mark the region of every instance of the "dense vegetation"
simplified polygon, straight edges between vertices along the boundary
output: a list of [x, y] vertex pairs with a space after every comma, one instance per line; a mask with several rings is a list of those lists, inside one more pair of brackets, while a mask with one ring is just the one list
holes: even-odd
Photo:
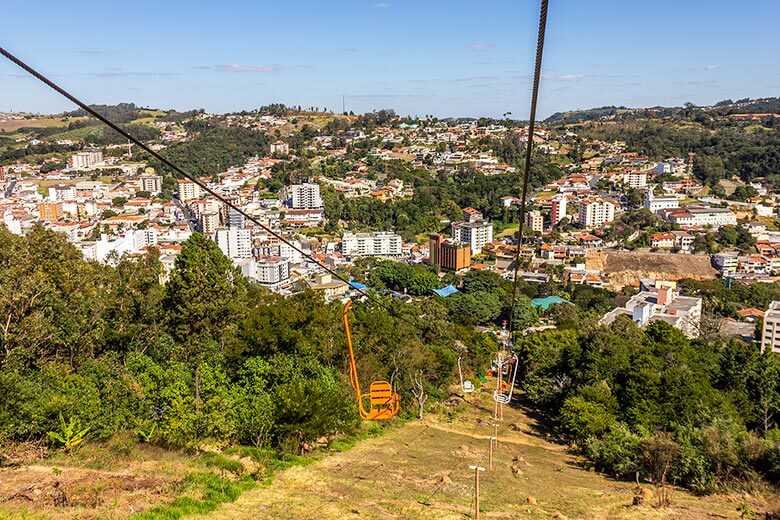
[[595, 138], [610, 141], [618, 140], [625, 141], [629, 149], [638, 151], [652, 159], [658, 160], [674, 156], [686, 157], [689, 152], [695, 153], [694, 174], [705, 183], [712, 184], [736, 174], [746, 182], [760, 177], [769, 179], [776, 183], [780, 181], [780, 127], [772, 118], [751, 130], [747, 129], [749, 123], [717, 120], [703, 116], [697, 124], [678, 124], [668, 120], [646, 119], [613, 125], [589, 125], [579, 129], [580, 135], [587, 139]]
[[762, 356], [755, 347], [735, 339], [727, 343], [687, 339], [681, 332], [661, 322], [654, 323], [645, 330], [638, 328], [630, 319], [621, 317], [609, 328], [582, 326], [582, 322], [523, 338], [519, 346], [522, 387], [530, 404], [541, 409], [555, 421], [564, 435], [599, 469], [621, 477], [632, 478], [637, 474], [661, 483], [674, 482], [701, 491], [754, 483], [758, 476], [776, 484], [780, 483], [780, 431], [775, 420], [780, 410], [780, 358], [768, 352]]
[[[103, 116], [107, 118], [111, 121], [118, 124], [127, 123], [142, 117], [142, 109], [138, 107], [133, 103], [119, 103], [115, 105], [90, 105], [90, 107]], [[88, 116], [88, 112], [80, 108], [76, 110], [63, 115], [70, 117], [81, 117]]]
[[[224, 171], [231, 166], [244, 164], [247, 159], [256, 155], [262, 155], [268, 153], [269, 147], [267, 138], [264, 133], [237, 127], [220, 127], [208, 130], [189, 141], [175, 144], [165, 149], [162, 153], [166, 158], [187, 172], [197, 177], [204, 176], [212, 176]], [[158, 161], [152, 158], [149, 164], [158, 170], [168, 174], [173, 174]]]
[[[0, 308], [3, 326], [0, 341], [0, 440], [48, 440], [47, 432], [61, 429], [60, 413], [66, 424], [88, 429], [89, 438], [100, 439], [128, 429], [167, 446], [195, 446], [201, 443], [267, 445], [289, 452], [300, 451], [306, 442], [337, 432], [348, 432], [357, 424], [354, 397], [349, 385], [339, 304], [326, 304], [311, 291], [284, 299], [245, 281], [213, 243], [197, 233], [185, 243], [166, 286], [158, 283], [162, 268], [154, 252], [138, 260], [120, 260], [115, 268], [83, 260], [80, 253], [60, 235], [38, 227], [24, 239], [0, 230]], [[445, 308], [425, 305], [426, 320], [419, 320], [423, 308], [387, 300], [401, 320], [372, 305], [355, 305], [353, 334], [362, 382], [378, 378], [392, 380], [405, 400], [410, 397], [411, 378], [422, 380], [428, 393], [436, 398], [453, 379], [458, 353], [473, 367], [485, 362], [496, 343], [466, 327], [449, 325]]]
[[[407, 163], [399, 161], [382, 161], [373, 166], [387, 179], [400, 179], [415, 189], [412, 197], [391, 202], [385, 202], [367, 197], [347, 199], [341, 194], [325, 191], [324, 196], [326, 217], [332, 222], [345, 221], [355, 230], [395, 230], [407, 240], [412, 240], [418, 233], [441, 231], [451, 221], [462, 219], [462, 208], [472, 207], [482, 212], [485, 217], [496, 222], [500, 226], [516, 222], [516, 209], [502, 206], [501, 197], [508, 193], [520, 193], [522, 189], [522, 176], [516, 172], [488, 176], [465, 167], [452, 174], [445, 173], [435, 174], [423, 169], [414, 169]], [[560, 168], [541, 157], [535, 168], [531, 183], [535, 186], [540, 186], [561, 175]]]

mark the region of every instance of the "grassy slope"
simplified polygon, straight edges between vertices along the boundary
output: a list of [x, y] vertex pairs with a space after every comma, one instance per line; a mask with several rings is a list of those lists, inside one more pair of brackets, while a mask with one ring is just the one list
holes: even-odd
[[[305, 467], [294, 467], [278, 474], [270, 485], [249, 490], [236, 501], [202, 517], [214, 520], [264, 518], [327, 519], [461, 519], [470, 513], [473, 475], [467, 468], [474, 463], [486, 466], [487, 436], [494, 432], [491, 426], [492, 404], [488, 393], [468, 396], [470, 404], [460, 404], [445, 415], [435, 414], [421, 422], [414, 422], [380, 437], [362, 442], [351, 450], [331, 456]], [[640, 507], [631, 506], [636, 486], [631, 483], [610, 480], [602, 475], [582, 469], [576, 459], [557, 445], [547, 442], [534, 433], [538, 425], [516, 410], [507, 410], [499, 428], [499, 447], [495, 455], [493, 470], [481, 475], [482, 509], [484, 518], [740, 518], [736, 508], [742, 499], [731, 496], [696, 497], [678, 488], [671, 491], [672, 507], [660, 509], [651, 504]], [[767, 509], [763, 499], [754, 498], [753, 509]], [[422, 504], [437, 488], [441, 488], [427, 506]], [[536, 505], [525, 504], [530, 495], [538, 501]]]
[[39, 128], [62, 127], [67, 127], [68, 123], [86, 119], [86, 117], [69, 117], [65, 118], [51, 117], [43, 117], [41, 118], [5, 121], [0, 123], [0, 130], [8, 132], [17, 130], [20, 128]]

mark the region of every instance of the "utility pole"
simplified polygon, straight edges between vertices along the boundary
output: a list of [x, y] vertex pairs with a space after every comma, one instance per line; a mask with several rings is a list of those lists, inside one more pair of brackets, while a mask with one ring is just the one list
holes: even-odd
[[489, 441], [489, 455], [488, 459], [489, 459], [488, 469], [492, 471], [493, 467], [493, 460], [494, 442], [496, 441], [496, 437], [492, 436], [488, 436], [486, 437]]
[[[496, 396], [500, 393], [501, 389], [501, 381], [502, 357], [499, 352], [497, 356], [496, 375]], [[499, 420], [499, 405], [498, 401], [494, 397], [494, 420]]]
[[345, 97], [346, 96], [342, 95], [342, 113], [344, 113], [346, 112], [345, 107]]
[[479, 490], [479, 476], [480, 472], [484, 472], [485, 468], [478, 466], [469, 466], [469, 469], [475, 471], [475, 514], [474, 519], [479, 520], [480, 518]]

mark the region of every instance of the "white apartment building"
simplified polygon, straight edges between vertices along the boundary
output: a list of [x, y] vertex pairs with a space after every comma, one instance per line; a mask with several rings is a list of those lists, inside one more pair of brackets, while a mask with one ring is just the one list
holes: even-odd
[[205, 235], [209, 237], [213, 236], [217, 230], [219, 226], [219, 214], [216, 212], [210, 212], [202, 212], [199, 217], [200, 223], [201, 232]]
[[151, 193], [152, 195], [159, 194], [162, 190], [162, 177], [158, 175], [145, 175], [140, 177], [140, 191], [145, 191]]
[[485, 220], [478, 220], [466, 222], [456, 222], [452, 223], [452, 231], [451, 236], [455, 241], [469, 244], [473, 255], [481, 253], [483, 247], [487, 244], [493, 241], [493, 224]]
[[526, 214], [526, 220], [525, 224], [526, 228], [532, 231], [542, 233], [544, 228], [544, 220], [543, 216], [540, 211], [536, 210], [532, 210]]
[[763, 328], [761, 338], [761, 353], [770, 348], [773, 353], [780, 353], [780, 301], [774, 301], [770, 303], [768, 310], [764, 314]]
[[615, 308], [604, 316], [598, 323], [609, 325], [620, 315], [627, 315], [640, 326], [644, 326], [653, 321], [663, 321], [680, 330], [689, 338], [695, 338], [699, 336], [702, 308], [702, 298], [681, 296], [675, 282], [658, 280], [653, 287], [648, 288], [631, 297], [624, 307]]
[[55, 185], [48, 188], [48, 196], [49, 200], [54, 201], [63, 201], [74, 200], [77, 194], [76, 187], [71, 185]]
[[578, 221], [580, 226], [587, 228], [596, 227], [613, 221], [615, 216], [615, 204], [610, 200], [598, 198], [590, 198], [580, 201]]
[[736, 272], [738, 268], [738, 254], [734, 252], [728, 252], [724, 253], [719, 253], [712, 255], [711, 260], [713, 266], [724, 275]]
[[282, 141], [276, 141], [270, 145], [270, 152], [273, 156], [273, 154], [285, 155], [289, 154], [289, 145]]
[[188, 179], [179, 179], [177, 182], [179, 199], [183, 202], [199, 199], [201, 196], [201, 190], [199, 185]]
[[628, 172], [623, 175], [623, 182], [626, 187], [631, 188], [638, 189], [646, 187], [647, 183], [647, 172], [641, 172], [635, 171], [633, 172]]
[[110, 259], [113, 261], [119, 260], [123, 255], [137, 253], [144, 248], [158, 245], [158, 240], [159, 236], [157, 231], [153, 229], [139, 230], [131, 229], [118, 236], [110, 236], [102, 233], [96, 242], [81, 242], [80, 246], [84, 255], [87, 260], [95, 260], [99, 262], [104, 263]]
[[248, 258], [252, 256], [251, 230], [234, 227], [227, 229], [220, 229], [216, 231], [216, 241], [218, 246], [226, 256], [232, 259]]
[[70, 169], [87, 169], [99, 164], [103, 163], [103, 153], [99, 150], [88, 150], [75, 153], [70, 160]]
[[652, 190], [648, 190], [645, 195], [644, 202], [644, 208], [649, 209], [653, 214], [666, 209], [680, 208], [679, 197], [675, 195], [655, 196]]
[[269, 286], [279, 286], [290, 280], [290, 264], [289, 260], [276, 257], [263, 257], [256, 260], [252, 259], [243, 260], [240, 264], [243, 274], [249, 278], [257, 280], [261, 284]]
[[295, 264], [299, 264], [303, 262], [304, 258], [301, 252], [303, 247], [300, 241], [296, 239], [292, 239], [293, 244], [297, 249], [294, 248], [285, 242], [278, 241], [279, 257], [290, 260], [291, 263]]
[[245, 218], [243, 214], [237, 211], [232, 208], [228, 208], [228, 223], [229, 227], [241, 228], [245, 227]]
[[344, 255], [354, 257], [370, 256], [393, 257], [400, 257], [403, 253], [401, 236], [395, 233], [384, 231], [386, 232], [363, 233], [357, 233], [345, 232], [343, 236], [342, 251]]
[[323, 202], [320, 193], [320, 185], [313, 183], [304, 183], [297, 185], [291, 185], [288, 189], [288, 193], [290, 201], [290, 207], [294, 209], [318, 209], [323, 207]]

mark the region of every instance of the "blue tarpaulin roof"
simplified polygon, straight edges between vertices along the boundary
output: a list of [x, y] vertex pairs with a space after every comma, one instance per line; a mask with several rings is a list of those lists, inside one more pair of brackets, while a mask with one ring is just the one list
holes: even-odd
[[535, 298], [531, 300], [532, 305], [537, 308], [541, 308], [543, 310], [547, 310], [551, 305], [564, 303], [574, 305], [573, 303], [557, 296], [549, 296], [544, 298]]
[[367, 285], [360, 283], [356, 281], [352, 280], [353, 281], [349, 281], [349, 286], [355, 289], [362, 290], [367, 288]]
[[437, 295], [443, 297], [445, 297], [459, 292], [457, 288], [456, 288], [451, 284], [441, 289], [433, 289], [433, 292]]

